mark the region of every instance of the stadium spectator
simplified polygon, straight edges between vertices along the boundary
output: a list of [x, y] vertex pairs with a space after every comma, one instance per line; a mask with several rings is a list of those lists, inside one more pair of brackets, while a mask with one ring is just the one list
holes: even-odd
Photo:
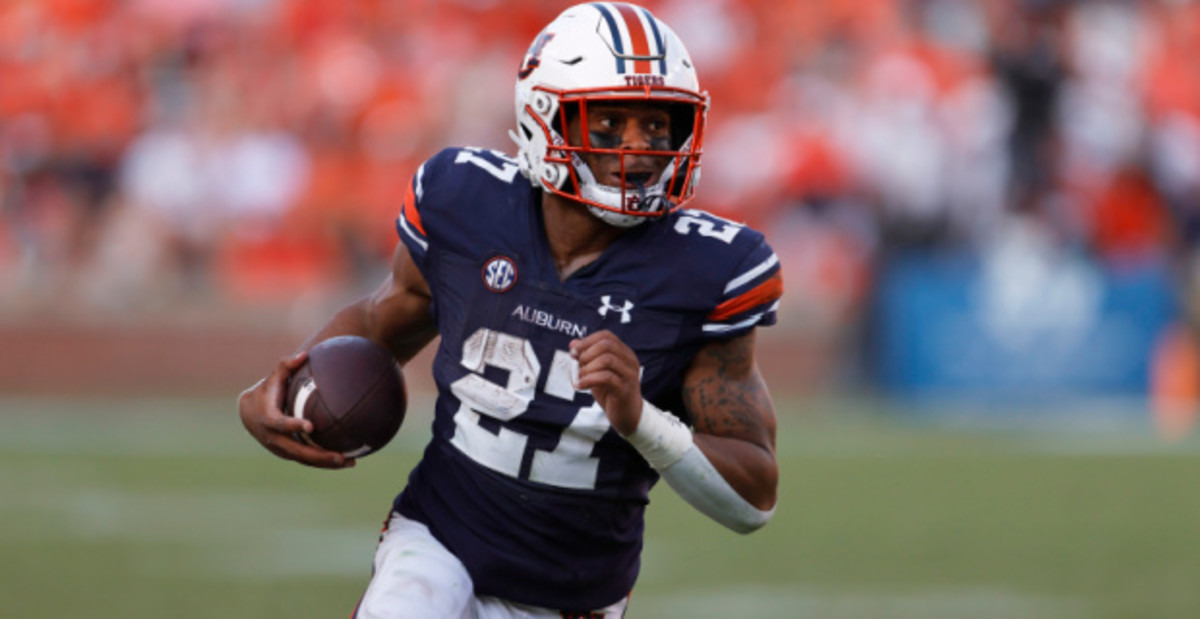
[[[0, 4], [0, 281], [5, 285], [0, 311], [27, 315], [76, 307], [92, 316], [150, 312], [202, 290], [214, 304], [242, 310], [265, 304], [273, 314], [296, 303], [295, 286], [311, 298], [369, 284], [392, 239], [373, 222], [395, 211], [401, 184], [438, 145], [480, 135], [497, 136], [477, 145], [503, 150], [507, 90], [498, 78], [555, 8], [546, 3], [414, 2], [259, 0], [252, 2], [120, 2], [113, 0], [20, 0]], [[777, 2], [770, 0], [646, 0], [690, 41], [714, 101], [706, 150], [710, 183], [697, 205], [763, 229], [781, 250], [823, 269], [788, 270], [795, 289], [827, 289], [831, 272], [845, 279], [831, 290], [855, 290], [893, 249], [985, 248], [1007, 229], [1004, 218], [1027, 215], [1064, 245], [1083, 249], [1096, 264], [1111, 264], [1116, 212], [1142, 219], [1138, 207], [1116, 208], [1138, 177], [1151, 216], [1140, 255], [1172, 260], [1186, 295], [1193, 296], [1199, 222], [1196, 171], [1200, 128], [1200, 4], [1194, 1], [912, 0]], [[151, 224], [145, 213], [174, 212], [169, 203], [151, 204], [126, 181], [148, 141], [180, 129], [185, 118], [193, 135], [271, 136], [293, 153], [297, 188], [277, 187], [273, 237], [246, 239], [227, 210], [210, 204], [193, 211], [196, 229]], [[818, 302], [790, 295], [798, 316], [842, 317], [812, 332], [853, 328], [856, 312], [798, 306]], [[144, 262], [193, 235], [207, 239], [183, 259]], [[310, 244], [329, 260], [296, 262], [294, 247]], [[185, 193], [198, 179], [177, 177], [160, 195]], [[85, 292], [77, 305], [58, 301]]]

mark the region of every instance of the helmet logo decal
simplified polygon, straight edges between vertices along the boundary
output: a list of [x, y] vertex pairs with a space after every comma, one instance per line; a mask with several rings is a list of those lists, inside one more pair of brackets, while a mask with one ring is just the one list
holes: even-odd
[[632, 61], [633, 73], [646, 74], [653, 73], [656, 64], [658, 74], [666, 74], [665, 45], [655, 19], [647, 10], [622, 3], [592, 3], [594, 7], [601, 13], [607, 26], [608, 42], [616, 58], [617, 73], [628, 73], [626, 60]]
[[486, 287], [493, 292], [502, 293], [512, 288], [517, 278], [517, 271], [515, 263], [510, 259], [504, 256], [496, 256], [489, 260], [483, 268], [482, 275]]
[[625, 211], [648, 213], [658, 213], [665, 214], [674, 206], [668, 199], [661, 195], [647, 195], [644, 187], [638, 187], [635, 193], [627, 193], [625, 196]]
[[546, 44], [554, 37], [554, 33], [542, 33], [535, 41], [527, 53], [528, 57], [524, 65], [518, 72], [518, 79], [522, 80], [526, 78], [540, 65], [541, 61], [540, 57]]

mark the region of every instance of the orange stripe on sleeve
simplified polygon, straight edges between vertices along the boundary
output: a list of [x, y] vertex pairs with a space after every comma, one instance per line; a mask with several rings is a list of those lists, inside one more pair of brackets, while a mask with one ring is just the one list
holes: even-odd
[[416, 206], [416, 200], [415, 193], [413, 189], [413, 184], [411, 181], [408, 185], [402, 208], [402, 214], [411, 226], [412, 226], [424, 236], [427, 236], [422, 224], [420, 216]]
[[775, 300], [781, 297], [783, 291], [782, 276], [780, 272], [776, 272], [771, 278], [752, 289], [738, 296], [721, 303], [709, 314], [708, 319], [712, 321], [724, 320], [758, 306]]

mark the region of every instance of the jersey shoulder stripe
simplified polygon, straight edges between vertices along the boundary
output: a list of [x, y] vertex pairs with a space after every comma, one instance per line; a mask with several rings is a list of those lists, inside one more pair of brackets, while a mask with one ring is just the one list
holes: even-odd
[[765, 273], [774, 268], [777, 274], [778, 256], [772, 252], [770, 257], [749, 270], [737, 276], [728, 282], [724, 291], [726, 295], [738, 289], [743, 287], [748, 283], [756, 280]]
[[481, 148], [466, 147], [444, 149], [424, 162], [418, 169], [408, 185], [396, 224], [398, 235], [421, 265], [431, 244], [439, 247], [464, 242], [464, 226], [476, 226], [486, 229], [490, 210], [503, 207], [521, 186], [517, 181], [518, 166], [515, 160], [500, 152]]
[[778, 301], [782, 294], [782, 275], [777, 269], [769, 279], [739, 295], [721, 302], [707, 318], [711, 321], [721, 321], [746, 312], [749, 310]]
[[753, 236], [757, 238], [738, 266], [724, 284], [722, 296], [706, 317], [706, 321], [702, 327], [703, 331], [708, 334], [737, 335], [755, 326], [767, 326], [776, 323], [776, 314], [783, 291], [783, 279], [778, 257], [759, 233], [754, 231]]
[[702, 327], [703, 332], [710, 334], [719, 334], [725, 336], [745, 331], [752, 327], [759, 326], [769, 326], [776, 322], [776, 313], [780, 304], [778, 300], [761, 312], [753, 314], [743, 320], [732, 323], [705, 323]]
[[423, 163], [408, 184], [405, 197], [401, 206], [401, 213], [397, 220], [397, 226], [402, 238], [417, 245], [423, 250], [428, 250], [427, 235], [421, 219], [418, 204], [418, 198], [423, 192], [421, 185], [425, 167]]

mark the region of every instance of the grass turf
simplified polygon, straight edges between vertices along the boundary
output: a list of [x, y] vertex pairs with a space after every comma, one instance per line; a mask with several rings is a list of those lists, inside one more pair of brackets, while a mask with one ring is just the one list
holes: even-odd
[[[777, 517], [766, 529], [743, 538], [705, 520], [661, 486], [652, 495], [642, 575], [628, 617], [1081, 617], [1200, 617], [1200, 449], [1195, 441], [1167, 445], [1140, 431], [987, 431], [916, 424], [844, 402], [782, 400], [779, 447], [782, 481]], [[16, 617], [347, 617], [369, 575], [374, 540], [393, 494], [401, 487], [427, 436], [427, 419], [413, 414], [395, 443], [346, 472], [317, 471], [275, 459], [253, 442], [237, 421], [232, 399], [81, 400], [0, 398], [0, 615]]]

